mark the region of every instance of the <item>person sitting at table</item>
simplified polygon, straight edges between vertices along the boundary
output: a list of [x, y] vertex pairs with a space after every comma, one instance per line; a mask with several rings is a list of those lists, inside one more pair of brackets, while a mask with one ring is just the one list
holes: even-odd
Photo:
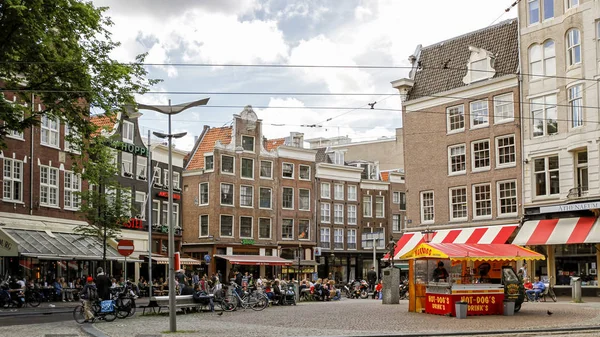
[[119, 287], [115, 278], [112, 278], [111, 280], [111, 284], [110, 288], [115, 288]]
[[526, 294], [529, 300], [539, 302], [539, 296], [545, 289], [545, 284], [539, 280], [539, 277], [535, 277], [535, 281], [532, 289], [526, 290]]
[[532, 290], [533, 288], [533, 284], [531, 282], [529, 278], [524, 278], [524, 288], [527, 290]]
[[[63, 295], [63, 288], [59, 278], [58, 280], [55, 279], [52, 285], [52, 286], [54, 289], [55, 294], [56, 298], [57, 299]], [[64, 298], [63, 301], [64, 303]]]
[[70, 288], [64, 278], [61, 278], [60, 281], [62, 288], [62, 302], [68, 301], [69, 302], [73, 301], [73, 294], [71, 289], [67, 289]]
[[444, 280], [444, 281], [450, 276], [444, 267], [444, 263], [441, 261], [439, 261], [435, 270], [434, 268], [433, 275], [433, 281], [436, 282], [440, 282], [440, 280]]

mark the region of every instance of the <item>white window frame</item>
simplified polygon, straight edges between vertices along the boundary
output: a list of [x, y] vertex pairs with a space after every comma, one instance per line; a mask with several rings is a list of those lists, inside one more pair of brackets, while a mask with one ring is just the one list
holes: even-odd
[[152, 202], [152, 221], [154, 222], [153, 224], [161, 225], [161, 204], [160, 200], [153, 199]]
[[392, 232], [397, 233], [402, 231], [400, 220], [400, 214], [393, 214], [392, 217]]
[[[464, 144], [458, 144], [449, 146], [448, 149], [448, 175], [457, 175], [466, 174], [466, 144], [462, 143]], [[452, 161], [453, 157], [457, 157], [459, 156], [463, 156], [463, 161], [462, 161], [464, 166], [463, 170], [455, 171], [453, 171], [453, 166], [454, 166]], [[460, 148], [464, 149], [462, 154], [460, 154], [452, 156], [452, 150], [454, 149], [458, 149]]]
[[40, 129], [40, 141], [42, 145], [58, 149], [60, 148], [60, 121], [56, 118], [52, 118], [47, 115], [43, 115], [41, 118]]
[[[449, 214], [451, 222], [456, 221], [464, 221], [468, 220], [468, 196], [467, 189], [464, 185], [459, 187], [449, 188]], [[464, 191], [464, 201], [460, 201], [456, 203], [453, 196], [453, 192], [458, 190]], [[465, 210], [465, 216], [455, 217], [454, 213], [455, 207], [459, 207], [464, 204]]]
[[321, 213], [321, 223], [331, 223], [331, 204], [329, 203], [325, 203], [321, 202], [320, 215]]
[[162, 186], [162, 170], [160, 167], [154, 166], [153, 169], [153, 184], [157, 185]]
[[[489, 126], [490, 113], [489, 112], [489, 103], [487, 99], [483, 99], [485, 100], [481, 100], [470, 102], [470, 128], [475, 129], [487, 127]], [[477, 113], [485, 111], [485, 121], [481, 123], [476, 125], [475, 123], [480, 115]], [[481, 104], [481, 107], [474, 107], [479, 104]]]
[[357, 223], [357, 205], [351, 204], [353, 205], [347, 205], [347, 224], [350, 225], [356, 225]]
[[[3, 201], [17, 203], [23, 203], [23, 165], [23, 161], [16, 160], [14, 159], [4, 158], [3, 169]], [[15, 198], [15, 194], [19, 196], [18, 198]]]
[[514, 121], [514, 95], [512, 92], [506, 94], [498, 95], [493, 97], [494, 103], [494, 123], [497, 124], [506, 123]]
[[[199, 198], [198, 202], [199, 206], [204, 206], [209, 205], [210, 201], [210, 186], [209, 182], [201, 182], [203, 183], [199, 183]], [[206, 202], [203, 202], [203, 193], [206, 197]], [[206, 186], [206, 192], [204, 193], [203, 192], [203, 186]]]
[[334, 204], [334, 224], [344, 224], [344, 205], [342, 204]]
[[[299, 188], [298, 191], [298, 210], [303, 211], [310, 211], [310, 206], [311, 202], [310, 193], [311, 192], [309, 189], [305, 189]], [[302, 193], [303, 191], [308, 192], [308, 202], [306, 203], [307, 207], [303, 208], [302, 207], [302, 201], [301, 203], [302, 197]]]
[[[541, 10], [540, 0], [528, 0], [527, 5], [527, 14], [528, 20], [527, 18], [528, 26], [539, 24], [541, 20]], [[538, 4], [537, 5], [537, 19], [532, 15], [532, 11], [531, 7], [532, 3]]]
[[[235, 205], [235, 184], [231, 183], [220, 183], [220, 191], [219, 198], [220, 204], [221, 206], [234, 207]], [[223, 193], [223, 186], [225, 185], [229, 185], [231, 186], [232, 200], [231, 204], [224, 204], [222, 195]]]
[[[242, 135], [241, 140], [241, 145], [242, 147], [244, 152], [250, 152], [254, 153], [255, 149], [255, 138], [254, 136]], [[246, 150], [248, 149], [244, 148], [244, 138], [248, 138], [252, 139], [252, 149], [250, 150]]]
[[[420, 192], [420, 206], [421, 224], [433, 224], [435, 221], [435, 194], [433, 190], [424, 191]], [[426, 214], [431, 213], [431, 219], [426, 219]], [[432, 205], [425, 205], [425, 202], [430, 200]], [[425, 210], [430, 208], [432, 212], [427, 212], [429, 211]], [[428, 197], [429, 194], [431, 194], [431, 198]]]
[[[24, 132], [22, 131], [11, 130], [7, 130], [6, 137], [19, 140], [24, 140]], [[21, 112], [19, 117], [18, 115], [18, 120], [22, 122], [24, 119], [24, 112], [22, 112]], [[16, 99], [16, 96], [13, 97]], [[26, 103], [25, 106], [27, 105]]]
[[[263, 187], [259, 187], [259, 209], [272, 209], [273, 199], [273, 195], [272, 190], [271, 188]], [[262, 200], [261, 197], [262, 195], [261, 190], [264, 190], [262, 189], [270, 191], [269, 192], [269, 207], [263, 207], [261, 201]]]
[[[472, 172], [490, 171], [491, 165], [491, 145], [489, 139], [480, 140], [471, 142], [471, 168]], [[487, 143], [487, 162], [488, 160], [487, 166], [476, 167], [478, 161], [485, 161], [485, 159], [477, 159], [476, 156], [476, 150], [475, 147], [480, 144], [484, 144]], [[481, 152], [485, 155], [486, 150], [478, 150], [477, 152]]]
[[[589, 153], [586, 148], [585, 150], [575, 152], [574, 154], [575, 168], [574, 166], [575, 180], [575, 186], [579, 191], [578, 195], [584, 195], [588, 193], [589, 189]], [[579, 160], [580, 155], [585, 154], [585, 162]], [[584, 176], [586, 181], [587, 181], [585, 185], [583, 184]]]
[[[214, 172], [214, 166], [215, 162], [214, 155], [213, 153], [205, 153], [204, 156], [204, 171], [207, 172]], [[210, 157], [212, 161], [212, 164], [210, 168], [207, 165], [207, 158]]]
[[[134, 204], [137, 208], [138, 205], [140, 209], [134, 208], [136, 212], [139, 212], [134, 216], [138, 219], [145, 219], [146, 203], [146, 196], [147, 198], [146, 192], [142, 191], [136, 191], [135, 194]], [[65, 199], [66, 201], [66, 197], [65, 195]], [[66, 176], [65, 179], [66, 181]]]
[[[532, 98], [530, 101], [530, 108], [532, 117], [531, 122], [532, 127], [531, 134], [531, 138], [543, 137], [558, 134], [559, 132], [557, 102], [557, 94], [552, 94], [550, 95], [543, 96]], [[541, 115], [541, 119], [543, 122], [543, 129], [541, 135], [534, 135], [535, 128], [534, 124], [536, 119], [535, 117], [536, 113]], [[552, 120], [556, 123], [556, 133], [549, 133], [548, 126]], [[555, 119], [550, 119], [548, 117], [549, 113], [553, 113]]]
[[556, 45], [553, 40], [550, 39], [541, 44], [534, 44], [530, 46], [528, 51], [530, 80], [533, 81], [541, 80], [556, 75]]
[[[545, 21], [553, 19], [555, 14], [554, 4], [554, 0], [549, 0], [549, 2], [545, 1], [541, 2], [543, 3], [541, 15], [542, 15], [542, 21]], [[552, 15], [547, 17], [548, 6], [546, 5], [550, 4], [551, 5]]]
[[[282, 221], [281, 232], [281, 236], [282, 240], [294, 240], [295, 235], [294, 234], [294, 227], [295, 229], [294, 219], [292, 218], [283, 218]], [[291, 227], [290, 234], [291, 232], [291, 237], [284, 237], [284, 221], [287, 221], [291, 221]]]
[[[385, 218], [385, 196], [375, 196], [375, 217], [378, 218]], [[380, 208], [381, 211], [379, 215], [378, 207], [380, 207]]]
[[[320, 244], [323, 249], [330, 249], [331, 247], [331, 228], [327, 227], [321, 227], [320, 230]], [[326, 244], [326, 246], [322, 245]]]
[[[308, 219], [298, 219], [298, 240], [306, 241], [310, 240], [311, 231], [310, 228], [310, 220]], [[308, 222], [307, 233], [308, 233], [307, 237], [300, 237], [301, 232], [302, 234], [301, 227], [301, 222], [306, 222], [304, 221]]]
[[[309, 165], [305, 165], [299, 164], [299, 180], [310, 181], [311, 179], [311, 168]], [[302, 178], [302, 169], [304, 168], [308, 170], [308, 177], [304, 178]]]
[[[245, 208], [253, 208], [254, 206], [254, 190], [253, 186], [249, 185], [240, 185], [239, 198], [239, 203], [240, 207]], [[244, 205], [242, 202], [243, 198], [244, 198], [248, 197], [243, 194], [243, 190], [249, 188], [251, 192], [250, 195], [250, 205]]]
[[[363, 196], [363, 217], [373, 217], [373, 209], [372, 196], [368, 195], [364, 195], [366, 196]], [[368, 202], [367, 200], [368, 197]], [[369, 207], [366, 206], [368, 205]]]
[[169, 170], [167, 169], [163, 169], [163, 185], [166, 189], [169, 185]]
[[[493, 209], [492, 187], [490, 183], [483, 183], [481, 184], [474, 184], [472, 187], [472, 206], [473, 212], [472, 216], [474, 220], [492, 219]], [[480, 205], [485, 203], [489, 201], [489, 214], [481, 215], [477, 215], [477, 211], [480, 209], [485, 210], [485, 207], [477, 207]], [[486, 188], [488, 189], [487, 193], [488, 199], [478, 199], [478, 197], [483, 196], [485, 192], [477, 191], [478, 188]]]
[[347, 188], [347, 200], [350, 201], [357, 201], [357, 185], [348, 185]]
[[179, 190], [180, 189], [180, 185], [181, 177], [179, 172], [173, 171], [172, 175], [173, 181], [173, 189]]
[[[60, 182], [59, 169], [48, 166], [40, 166], [40, 206], [52, 207], [59, 208], [59, 198]], [[54, 175], [54, 181], [52, 181], [52, 172]], [[43, 194], [46, 194], [45, 200], [44, 202]], [[54, 202], [52, 201], [54, 198]]]
[[[512, 179], [514, 180], [509, 180], [499, 181], [496, 183], [497, 189], [496, 187], [497, 201], [497, 209], [498, 217], [512, 217], [518, 215], [518, 192], [517, 179]], [[502, 201], [505, 199], [513, 199], [514, 197], [515, 212], [511, 212], [507, 213], [502, 212]], [[514, 182], [514, 196], [502, 198], [501, 194], [503, 190], [501, 187], [502, 184], [510, 184]]]
[[[356, 229], [347, 229], [347, 249], [350, 250], [356, 250], [357, 248], [357, 244], [356, 239], [357, 241], [356, 234]], [[354, 248], [351, 248], [352, 243], [354, 246]]]
[[326, 182], [322, 182], [320, 186], [321, 186], [321, 198], [326, 199], [330, 199], [331, 197], [331, 191], [330, 187], [331, 187], [330, 183]]
[[[255, 236], [252, 235], [254, 234], [253, 229], [254, 229], [253, 226], [254, 225], [252, 216], [240, 216], [238, 222], [239, 220], [239, 227], [238, 225], [239, 231], [239, 237], [242, 238], [251, 239]], [[249, 218], [250, 220], [250, 236], [243, 236], [242, 233], [242, 218]]]
[[[334, 250], [343, 250], [344, 248], [344, 229], [342, 228], [334, 228]], [[341, 247], [336, 247], [337, 244], [341, 244]]]
[[65, 151], [74, 153], [79, 154], [81, 153], [79, 149], [79, 148], [76, 147], [76, 144], [72, 143], [68, 140], [69, 136], [72, 134], [71, 138], [78, 140], [82, 139], [81, 138], [80, 134], [76, 128], [72, 127], [67, 123], [65, 123], [64, 126], [64, 147]]
[[136, 174], [136, 179], [146, 181], [147, 179], [147, 168], [148, 170], [147, 163], [147, 158], [145, 157], [140, 156], [136, 156], [136, 169], [135, 176]]
[[579, 0], [566, 0], [566, 10], [571, 9], [576, 7], [579, 6]]
[[[583, 51], [582, 44], [581, 32], [576, 28], [572, 28], [567, 31], [566, 38], [566, 63], [568, 67], [580, 65], [583, 57], [582, 54]], [[577, 61], [577, 55], [579, 58]]]
[[123, 142], [133, 144], [134, 142], [134, 138], [135, 124], [131, 122], [127, 121], [123, 121], [122, 128], [122, 140]]
[[344, 200], [344, 184], [336, 184], [338, 183], [334, 184], [334, 200]]
[[[281, 175], [283, 179], [294, 179], [295, 171], [294, 173], [295, 167], [296, 166], [292, 163], [286, 162], [282, 162], [282, 168], [281, 166], [282, 172], [282, 174]], [[292, 171], [291, 172], [291, 177], [287, 177], [283, 174], [285, 174], [284, 166], [285, 168], [287, 166], [291, 166]]]
[[[516, 160], [517, 156], [516, 149], [516, 138], [514, 133], [509, 135], [499, 136], [495, 138], [495, 142], [496, 168], [500, 168], [515, 167], [516, 165]], [[506, 154], [508, 150], [512, 147], [512, 156], [515, 160], [505, 163], [501, 163], [501, 158], [502, 156], [506, 157], [511, 155], [511, 154]], [[501, 146], [500, 142], [505, 140], [512, 139], [512, 145], [506, 145], [502, 144]], [[502, 148], [505, 153], [504, 155], [501, 155], [501, 148]]]
[[[258, 239], [261, 240], [268, 239], [266, 240], [271, 239], [272, 235], [272, 219], [270, 218], [260, 217], [258, 220], [259, 231], [258, 232]], [[264, 220], [268, 220], [269, 231], [269, 235], [270, 236], [266, 237], [261, 236], [261, 229], [262, 221]]]
[[[532, 170], [533, 174], [532, 176], [533, 182], [532, 189], [534, 198], [554, 197], [560, 195], [560, 158], [558, 154], [557, 154], [532, 159]], [[536, 182], [537, 174], [539, 174], [543, 171], [535, 171], [535, 164], [537, 160], [541, 160], [544, 159], [544, 172], [543, 170], [545, 180], [546, 190], [544, 194], [537, 194], [537, 184]], [[557, 193], [551, 194], [551, 176], [553, 172], [556, 172], [558, 175], [559, 188]], [[558, 159], [558, 168], [550, 169], [549, 164], [549, 159], [555, 157]]]
[[134, 159], [134, 155], [131, 153], [122, 151], [121, 154], [121, 175], [128, 178], [133, 179], [134, 177], [133, 163]]
[[180, 208], [180, 204], [176, 203], [173, 203], [172, 219], [174, 228], [178, 228], [181, 227], [180, 224], [179, 212]]
[[[234, 156], [222, 154], [221, 157], [220, 166], [220, 170], [221, 174], [234, 175], [235, 175], [235, 165], [236, 159]], [[226, 157], [232, 158], [232, 172], [223, 171], [223, 158]]]
[[585, 119], [584, 116], [585, 110], [583, 107], [583, 84], [577, 84], [567, 88], [567, 93], [569, 114], [570, 124], [571, 128], [576, 128], [583, 127]]
[[77, 174], [72, 171], [64, 171], [64, 209], [69, 210], [73, 210], [75, 211], [80, 209], [80, 198], [78, 194], [81, 190], [81, 175]]
[[[292, 187], [283, 187], [281, 197], [282, 195], [282, 203], [281, 205], [282, 209], [290, 210], [294, 210], [294, 188]], [[291, 207], [284, 207], [284, 193], [286, 189], [292, 191], [291, 198]]]
[[341, 151], [337, 150], [339, 151], [334, 151], [334, 164], [339, 165], [344, 165], [345, 163], [345, 151]]
[[[228, 237], [233, 238], [235, 234], [235, 218], [233, 215], [227, 214], [220, 214], [219, 219], [219, 236], [222, 237]], [[231, 218], [231, 227], [232, 227], [231, 231], [231, 235], [223, 235], [223, 229], [222, 231], [223, 225], [222, 223], [223, 217], [227, 217]]]
[[[210, 236], [210, 216], [207, 214], [202, 214], [200, 215], [199, 216], [199, 238], [205, 238]], [[205, 218], [206, 218], [206, 235], [202, 235], [202, 219]]]
[[[461, 132], [465, 131], [465, 123], [466, 125], [465, 118], [464, 105], [459, 105], [453, 106], [446, 108], [446, 112], [447, 132], [448, 134]], [[452, 122], [453, 116], [456, 116], [450, 114], [454, 112], [455, 109], [458, 116], [462, 116], [462, 127], [453, 128], [453, 124], [457, 124]], [[458, 123], [460, 126], [460, 121]]]
[[[262, 179], [273, 179], [273, 161], [263, 160], [260, 161], [259, 177]], [[263, 176], [262, 173], [262, 164], [263, 162], [270, 163], [270, 171], [269, 169], [270, 175], [268, 176]]]
[[[240, 176], [243, 180], [244, 179], [254, 180], [254, 160], [250, 158], [246, 158], [242, 157], [240, 160]], [[251, 175], [249, 176], [245, 176], [244, 173], [244, 162], [248, 162], [249, 160], [251, 163]]]
[[392, 203], [397, 204], [401, 203], [400, 202], [400, 192], [395, 191], [395, 192], [392, 193]]

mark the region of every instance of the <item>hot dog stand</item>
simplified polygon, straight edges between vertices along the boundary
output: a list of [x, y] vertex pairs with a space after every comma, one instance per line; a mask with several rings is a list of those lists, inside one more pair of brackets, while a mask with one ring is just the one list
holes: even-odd
[[[519, 246], [510, 244], [464, 244], [442, 243], [421, 243], [400, 258], [409, 261], [409, 312], [424, 312], [434, 314], [456, 316], [455, 303], [460, 302], [466, 302], [468, 306], [467, 315], [503, 315], [503, 303], [505, 299], [515, 301], [522, 291], [521, 281], [513, 274], [518, 260], [544, 260], [543, 255]], [[441, 261], [447, 272], [447, 277], [434, 281], [433, 277], [434, 271]]]

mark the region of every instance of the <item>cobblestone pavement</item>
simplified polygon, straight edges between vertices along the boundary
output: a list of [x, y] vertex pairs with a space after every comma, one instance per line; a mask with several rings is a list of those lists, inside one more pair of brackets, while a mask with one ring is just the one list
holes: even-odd
[[[177, 315], [177, 327], [183, 336], [242, 336], [246, 337], [259, 336], [271, 337], [294, 336], [342, 336], [363, 335], [443, 333], [465, 331], [475, 332], [495, 330], [540, 329], [576, 326], [598, 326], [600, 317], [600, 302], [577, 304], [567, 302], [547, 303], [524, 303], [521, 311], [514, 316], [485, 316], [469, 317], [464, 320], [448, 317], [407, 312], [408, 301], [402, 301], [400, 305], [383, 305], [378, 300], [351, 300], [345, 299], [339, 302], [316, 302], [300, 303], [296, 306], [266, 308], [263, 312], [246, 311], [226, 312], [221, 315], [214, 313], [206, 313], [182, 315]], [[109, 323], [103, 322], [98, 323], [93, 326], [110, 337], [170, 336], [162, 333], [169, 329], [169, 316], [137, 316]], [[20, 337], [33, 337], [48, 334], [72, 334], [72, 336], [85, 336], [74, 321], [58, 323], [2, 327], [1, 336]], [[599, 333], [573, 332], [575, 336], [593, 336]], [[547, 315], [548, 310], [553, 312], [552, 316]], [[548, 334], [548, 336], [558, 336], [562, 334]], [[520, 335], [512, 332], [511, 337]], [[537, 333], [532, 335], [540, 336], [545, 334]], [[521, 334], [520, 336], [531, 336], [531, 334]]]

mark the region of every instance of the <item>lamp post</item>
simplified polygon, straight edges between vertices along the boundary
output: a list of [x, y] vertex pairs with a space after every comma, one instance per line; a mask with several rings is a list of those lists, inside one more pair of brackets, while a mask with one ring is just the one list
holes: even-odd
[[435, 235], [436, 232], [434, 230], [430, 230], [428, 226], [426, 229], [426, 230], [421, 231], [421, 233], [423, 236], [424, 242], [426, 243], [430, 243]]
[[168, 105], [152, 105], [138, 104], [138, 108], [155, 111], [164, 114], [168, 115], [168, 134], [156, 132], [153, 133], [156, 137], [168, 139], [168, 212], [169, 214], [167, 218], [168, 234], [169, 273], [168, 289], [169, 295], [169, 326], [171, 332], [176, 332], [176, 304], [175, 281], [175, 268], [174, 253], [175, 249], [174, 236], [174, 231], [172, 218], [173, 200], [173, 179], [172, 156], [172, 138], [180, 138], [186, 135], [186, 132], [174, 134], [171, 133], [171, 116], [193, 107], [205, 105], [209, 102], [209, 97], [201, 100], [175, 105], [171, 105], [171, 100], [168, 101]]
[[301, 254], [302, 248], [300, 243], [299, 246], [297, 249], [298, 268], [297, 271], [297, 281], [299, 285], [300, 283], [300, 279], [301, 261]]
[[333, 278], [335, 278], [334, 273], [335, 275], [335, 269], [334, 271], [335, 265], [335, 254], [332, 252], [331, 251], [330, 257], [332, 261], [331, 263], [332, 265], [332, 272], [329, 273], [331, 273]]

